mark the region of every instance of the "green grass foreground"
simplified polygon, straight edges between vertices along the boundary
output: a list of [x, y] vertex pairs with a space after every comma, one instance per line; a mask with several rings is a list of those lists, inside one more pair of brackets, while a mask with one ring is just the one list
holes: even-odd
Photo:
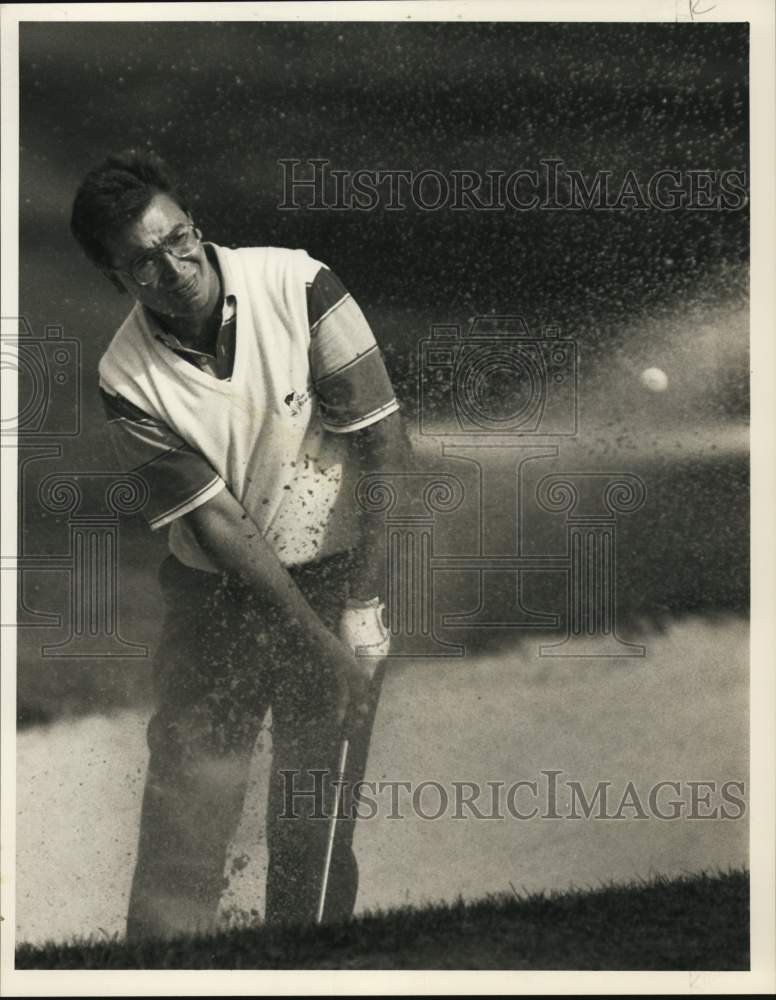
[[246, 927], [208, 936], [129, 946], [119, 940], [79, 940], [67, 945], [19, 946], [16, 956], [16, 969], [470, 969], [531, 970], [585, 969], [612, 970], [744, 970], [749, 968], [749, 873], [738, 870], [725, 873], [688, 876], [672, 880], [662, 878], [586, 891], [518, 896], [491, 896], [476, 902], [400, 909], [363, 915], [347, 923], [325, 927], [285, 928]]

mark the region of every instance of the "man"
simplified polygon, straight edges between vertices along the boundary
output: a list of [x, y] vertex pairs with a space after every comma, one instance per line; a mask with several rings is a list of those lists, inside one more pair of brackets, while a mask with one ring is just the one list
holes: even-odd
[[[233, 250], [204, 242], [167, 167], [155, 156], [130, 150], [109, 157], [83, 179], [74, 201], [70, 228], [89, 258], [134, 305], [99, 364], [100, 384], [116, 451], [123, 468], [143, 478], [149, 491], [145, 512], [152, 530], [169, 526], [170, 555], [159, 570], [167, 611], [155, 665], [157, 705], [148, 730], [150, 756], [127, 929], [131, 940], [211, 928], [221, 894], [227, 847], [240, 819], [251, 756], [265, 714], [271, 708], [273, 757], [267, 817], [268, 864], [265, 911], [267, 921], [308, 921], [315, 918], [329, 824], [316, 817], [331, 810], [332, 784], [320, 774], [334, 775], [343, 716], [360, 719], [350, 779], [363, 773], [371, 723], [368, 686], [374, 665], [389, 647], [382, 616], [384, 560], [382, 526], [365, 521], [353, 497], [358, 476], [400, 462], [404, 440], [398, 406], [378, 348], [361, 311], [331, 271], [303, 251], [263, 247]], [[335, 843], [325, 918], [346, 918], [353, 910], [357, 885], [351, 821], [345, 820]], [[295, 815], [288, 819], [289, 780]]]

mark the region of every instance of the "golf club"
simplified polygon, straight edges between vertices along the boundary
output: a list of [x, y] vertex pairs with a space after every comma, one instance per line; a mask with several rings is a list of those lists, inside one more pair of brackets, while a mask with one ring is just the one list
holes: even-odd
[[[326, 849], [316, 919], [318, 925], [322, 924], [327, 895], [331, 865], [336, 837], [337, 826], [342, 798], [345, 775], [347, 770], [351, 739], [350, 735], [353, 723], [350, 713], [345, 717], [339, 749], [333, 808], [329, 821]], [[367, 717], [363, 722], [355, 724], [365, 725], [371, 730], [378, 703], [387, 664], [387, 658], [383, 658], [379, 663], [372, 678], [369, 694], [369, 709]]]

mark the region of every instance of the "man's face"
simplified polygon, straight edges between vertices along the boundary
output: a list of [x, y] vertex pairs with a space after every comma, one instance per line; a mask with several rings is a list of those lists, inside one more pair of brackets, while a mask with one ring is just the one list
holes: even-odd
[[212, 308], [218, 291], [218, 278], [210, 264], [201, 243], [186, 259], [179, 259], [169, 252], [157, 255], [160, 271], [158, 279], [147, 285], [140, 285], [131, 274], [132, 263], [144, 253], [157, 247], [179, 227], [191, 224], [191, 219], [175, 201], [164, 193], [156, 193], [141, 217], [105, 241], [113, 271], [123, 287], [137, 300], [154, 312], [164, 316], [196, 319], [207, 315]]

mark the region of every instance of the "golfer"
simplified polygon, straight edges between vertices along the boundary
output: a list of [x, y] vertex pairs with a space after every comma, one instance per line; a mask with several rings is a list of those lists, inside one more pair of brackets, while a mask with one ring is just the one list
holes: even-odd
[[[212, 929], [223, 888], [227, 849], [241, 816], [250, 760], [266, 714], [271, 710], [272, 759], [267, 817], [266, 921], [305, 922], [315, 920], [327, 842], [325, 813], [336, 763], [343, 718], [363, 716], [368, 730], [370, 673], [389, 646], [384, 620], [384, 528], [359, 512], [353, 489], [361, 474], [400, 467], [406, 443], [394, 394], [377, 344], [362, 312], [332, 271], [302, 250], [259, 247], [231, 249], [206, 242], [165, 164], [152, 154], [129, 150], [110, 156], [83, 179], [74, 201], [70, 229], [90, 260], [133, 305], [100, 361], [98, 378], [120, 467], [144, 479], [149, 494], [144, 513], [152, 530], [169, 529], [169, 554], [159, 570], [167, 610], [154, 668], [156, 706], [147, 731], [150, 754], [127, 928], [130, 940]], [[330, 861], [325, 919], [343, 919], [352, 913], [357, 889], [352, 820], [342, 821]], [[351, 778], [363, 772], [369, 733], [362, 730], [351, 748]], [[290, 781], [294, 816], [288, 816]]]

